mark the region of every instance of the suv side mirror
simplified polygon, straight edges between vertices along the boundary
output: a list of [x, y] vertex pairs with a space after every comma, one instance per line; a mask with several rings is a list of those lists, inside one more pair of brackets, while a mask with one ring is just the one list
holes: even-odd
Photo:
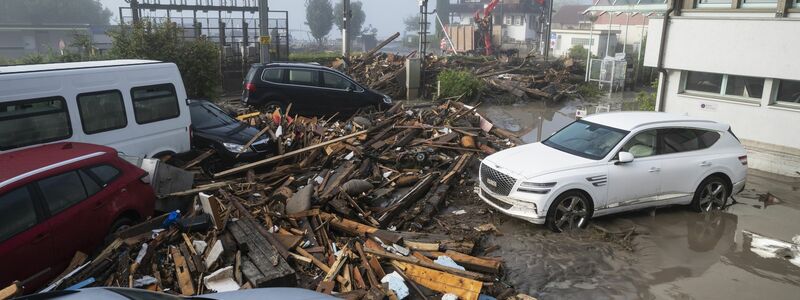
[[634, 155], [628, 152], [619, 152], [618, 156], [618, 160], [616, 164], [620, 164], [629, 163], [633, 161], [634, 159]]

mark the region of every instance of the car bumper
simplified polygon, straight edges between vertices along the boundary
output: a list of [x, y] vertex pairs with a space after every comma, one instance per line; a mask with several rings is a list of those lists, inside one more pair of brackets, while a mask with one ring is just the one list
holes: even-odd
[[746, 184], [746, 180], [741, 180], [740, 182], [734, 183], [732, 188], [733, 194], [734, 195], [741, 193], [744, 189]]
[[517, 201], [507, 197], [503, 197], [498, 195], [494, 195], [490, 192], [480, 187], [475, 187], [474, 191], [478, 196], [482, 200], [495, 209], [507, 215], [525, 220], [526, 221], [536, 224], [544, 224], [546, 218], [537, 215], [536, 205], [532, 203]]

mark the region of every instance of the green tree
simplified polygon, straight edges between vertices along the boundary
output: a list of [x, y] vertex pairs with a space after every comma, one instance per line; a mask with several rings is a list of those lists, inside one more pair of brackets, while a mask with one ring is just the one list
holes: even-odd
[[310, 29], [312, 35], [317, 42], [321, 47], [325, 37], [328, 35], [332, 28], [334, 19], [333, 8], [329, 0], [306, 0], [306, 17], [307, 19], [305, 23]]
[[103, 7], [99, 0], [2, 0], [0, 3], [0, 23], [11, 24], [15, 23], [20, 24], [41, 24], [45, 23], [54, 24], [81, 24], [104, 25], [109, 24], [109, 20], [112, 15], [111, 11]]
[[171, 22], [161, 23], [139, 22], [131, 26], [121, 26], [118, 30], [110, 31], [109, 34], [113, 41], [110, 56], [116, 58], [148, 59], [172, 62], [177, 65], [182, 75], [186, 91], [190, 97], [205, 98], [214, 98], [218, 96], [220, 83], [220, 74], [219, 50], [216, 44], [203, 37], [193, 40], [184, 40], [180, 35], [183, 29]]
[[[362, 27], [366, 19], [366, 15], [364, 11], [362, 6], [362, 2], [357, 1], [355, 2], [351, 2], [350, 6], [351, 12], [351, 17], [349, 20], [348, 33], [351, 41], [362, 33]], [[343, 30], [343, 6], [342, 2], [337, 2], [334, 8], [334, 17], [335, 23], [339, 30]]]
[[578, 60], [586, 60], [586, 59], [588, 55], [588, 49], [581, 45], [573, 45], [569, 50], [568, 55], [570, 58]]
[[419, 31], [420, 23], [419, 15], [417, 14], [412, 14], [403, 19], [403, 22], [405, 27], [405, 31], [408, 32], [417, 32]]

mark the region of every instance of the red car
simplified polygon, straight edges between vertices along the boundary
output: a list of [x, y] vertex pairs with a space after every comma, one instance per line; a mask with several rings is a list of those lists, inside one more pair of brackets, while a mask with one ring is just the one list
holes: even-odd
[[90, 255], [102, 246], [106, 237], [120, 229], [150, 217], [153, 213], [156, 197], [151, 187], [142, 181], [147, 172], [119, 158], [114, 149], [97, 145], [70, 142], [51, 144], [0, 154], [0, 287], [8, 286], [14, 279], [25, 283], [26, 292], [31, 292], [47, 283], [64, 270], [77, 250]]

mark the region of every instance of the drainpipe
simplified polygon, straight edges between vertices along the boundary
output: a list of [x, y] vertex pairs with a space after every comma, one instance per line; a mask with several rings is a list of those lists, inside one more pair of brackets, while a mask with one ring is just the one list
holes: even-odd
[[664, 58], [667, 40], [668, 28], [670, 20], [670, 16], [675, 8], [675, 0], [669, 0], [669, 6], [664, 15], [664, 23], [662, 27], [662, 31], [657, 64], [657, 69], [660, 75], [659, 82], [659, 89], [656, 101], [656, 111], [663, 112], [665, 106], [664, 101], [668, 79], [668, 73], [664, 66]]

